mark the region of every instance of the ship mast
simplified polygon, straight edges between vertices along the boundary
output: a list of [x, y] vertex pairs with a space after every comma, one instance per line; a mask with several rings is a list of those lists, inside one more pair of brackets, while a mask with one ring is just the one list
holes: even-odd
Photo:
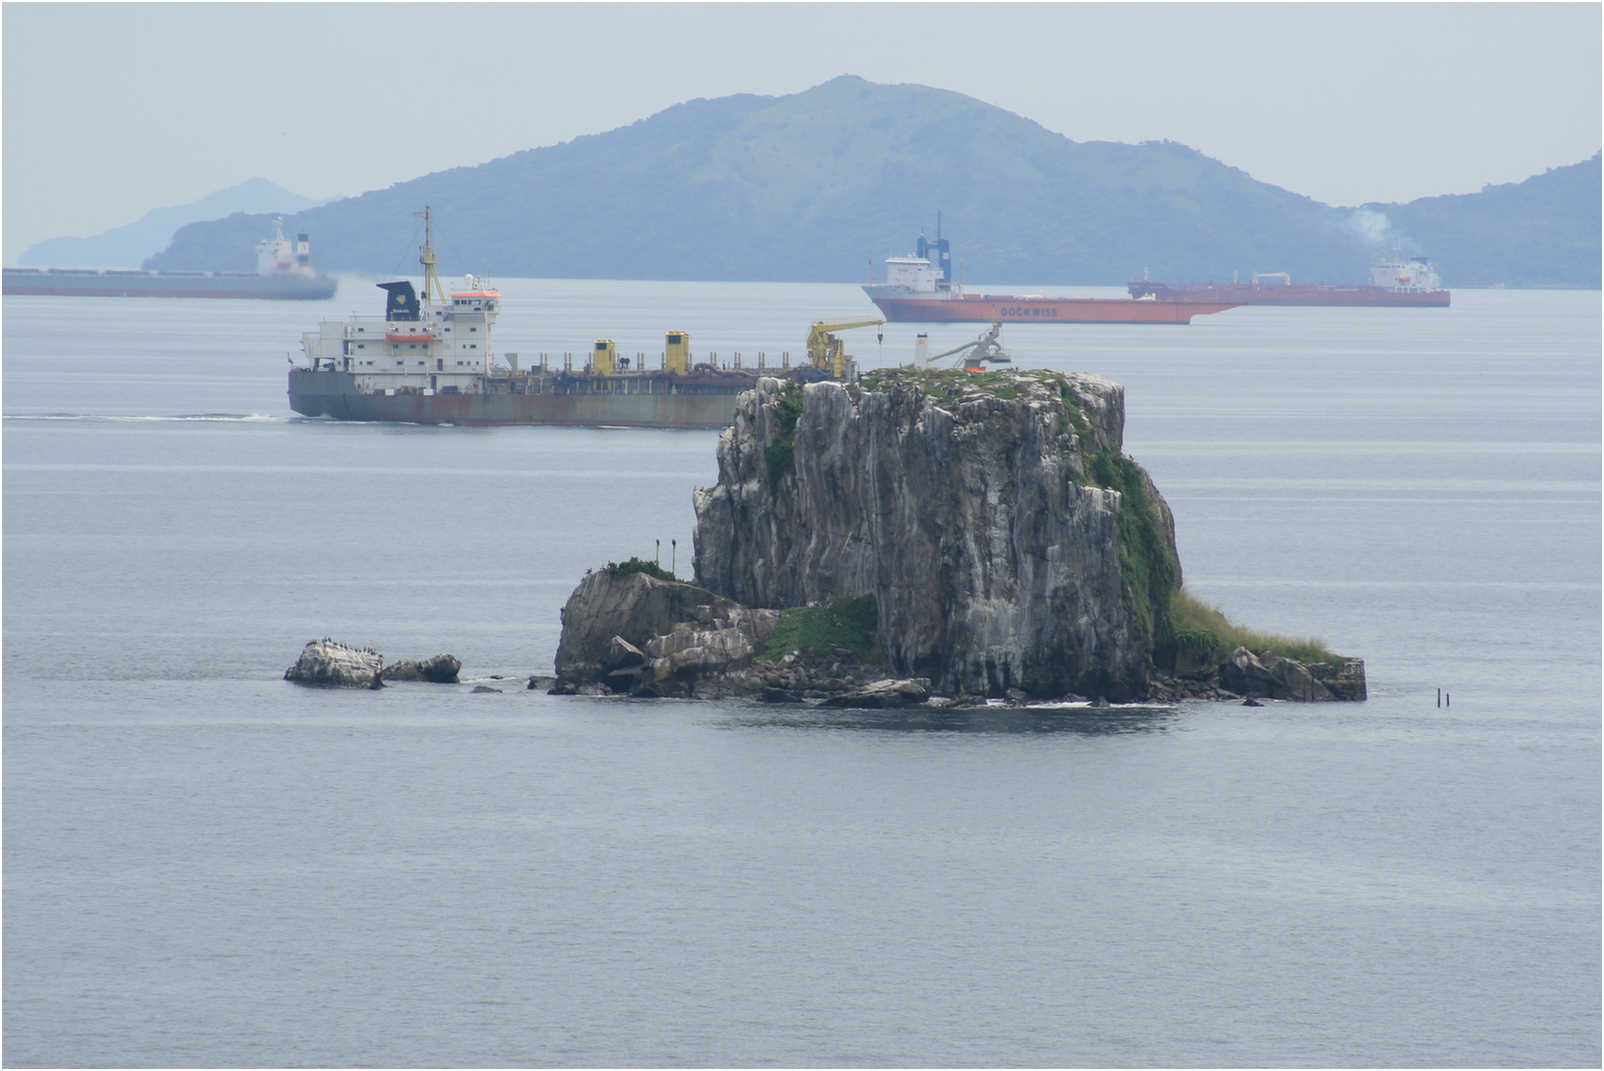
[[432, 244], [432, 209], [427, 204], [423, 212], [413, 214], [422, 216], [425, 222], [425, 242], [420, 252], [420, 263], [424, 269], [423, 303], [427, 306], [431, 303], [431, 293], [438, 295], [441, 305], [447, 304], [436, 268], [437, 260]]

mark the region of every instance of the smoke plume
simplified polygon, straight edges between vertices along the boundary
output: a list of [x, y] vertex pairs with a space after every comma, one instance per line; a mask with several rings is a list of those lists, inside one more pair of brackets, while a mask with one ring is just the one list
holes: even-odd
[[1361, 208], [1354, 211], [1347, 219], [1346, 226], [1352, 232], [1372, 250], [1387, 251], [1397, 244], [1397, 238], [1386, 215], [1375, 210]]

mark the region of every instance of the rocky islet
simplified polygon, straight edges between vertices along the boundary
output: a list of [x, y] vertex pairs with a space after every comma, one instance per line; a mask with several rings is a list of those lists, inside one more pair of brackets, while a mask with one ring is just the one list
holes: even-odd
[[[744, 397], [718, 444], [719, 483], [696, 493], [695, 583], [614, 566], [589, 573], [564, 606], [554, 691], [622, 692], [635, 695], [735, 696], [873, 706], [1001, 697], [1021, 701], [1079, 698], [1115, 701], [1255, 697], [1312, 700], [1365, 698], [1363, 662], [1347, 658], [1313, 664], [1239, 647], [1206, 664], [1180, 657], [1168, 610], [1181, 582], [1172, 514], [1143, 469], [1123, 453], [1123, 388], [1099, 376], [1045, 372], [936, 372], [889, 368], [850, 384], [826, 382], [799, 387], [768, 379]], [[872, 652], [830, 644], [775, 648], [787, 614], [866, 597], [873, 605]]]

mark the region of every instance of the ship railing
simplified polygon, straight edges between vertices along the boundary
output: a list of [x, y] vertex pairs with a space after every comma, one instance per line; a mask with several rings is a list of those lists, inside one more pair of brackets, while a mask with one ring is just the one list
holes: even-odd
[[[740, 351], [729, 351], [722, 357], [718, 351], [708, 352], [702, 360], [688, 353], [687, 360], [691, 368], [708, 367], [718, 371], [764, 370], [769, 368], [788, 369], [792, 367], [790, 351], [779, 351], [778, 365], [770, 351], [762, 350], [753, 355]], [[620, 376], [657, 374], [668, 370], [666, 353], [659, 351], [654, 365], [644, 352], [636, 351], [632, 356], [617, 356], [611, 375]], [[536, 364], [526, 369], [498, 367], [497, 372], [524, 377], [551, 374], [557, 357], [554, 353], [541, 351]], [[589, 354], [581, 354], [582, 361], [577, 368], [573, 350], [561, 353], [560, 371], [569, 374], [595, 374], [593, 361], [584, 360]]]

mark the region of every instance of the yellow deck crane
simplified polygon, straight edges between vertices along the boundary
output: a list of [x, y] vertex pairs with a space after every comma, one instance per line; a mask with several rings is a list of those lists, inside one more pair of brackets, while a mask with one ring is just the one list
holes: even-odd
[[[808, 357], [813, 366], [839, 380], [846, 378], [846, 358], [841, 340], [830, 332], [868, 326], [883, 325], [884, 319], [848, 322], [815, 322], [812, 326], [806, 342]], [[883, 341], [883, 332], [880, 337]]]

